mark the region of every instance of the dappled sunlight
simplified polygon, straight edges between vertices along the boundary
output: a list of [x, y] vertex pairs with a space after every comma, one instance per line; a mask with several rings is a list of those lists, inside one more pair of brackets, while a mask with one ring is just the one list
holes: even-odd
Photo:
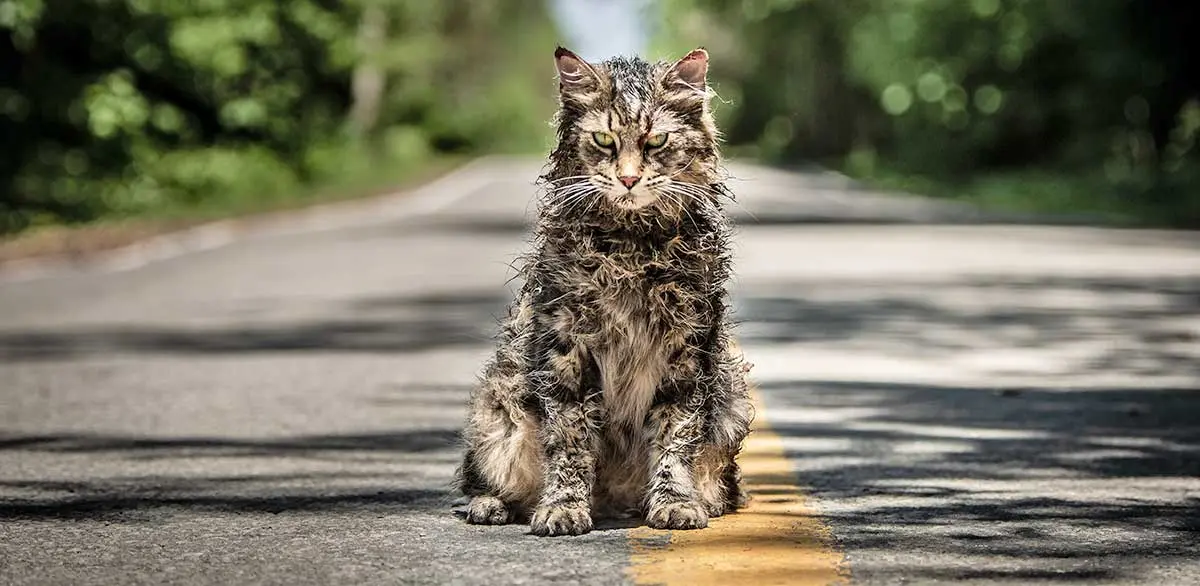
[[487, 347], [498, 326], [498, 317], [504, 313], [509, 297], [503, 290], [475, 291], [457, 290], [408, 296], [402, 295], [356, 299], [332, 310], [303, 312], [300, 316], [258, 318], [234, 314], [221, 316], [226, 323], [141, 325], [117, 323], [53, 330], [42, 328], [32, 331], [0, 327], [0, 358], [14, 363], [70, 360], [79, 356], [140, 355], [230, 355], [259, 352], [302, 352], [391, 353], [410, 351], [432, 351], [457, 348]]
[[357, 431], [316, 434], [259, 433], [252, 435], [188, 435], [165, 432], [153, 434], [103, 432], [0, 434], [0, 462], [4, 462], [5, 476], [0, 481], [0, 519], [31, 520], [62, 518], [132, 522], [160, 515], [176, 518], [199, 512], [263, 512], [394, 513], [400, 511], [430, 511], [450, 506], [448, 471], [460, 463], [459, 426], [470, 385], [416, 381], [398, 381], [362, 390], [362, 404], [393, 418], [402, 413], [418, 419], [398, 420], [395, 428], [373, 432]]
[[[1160, 245], [1149, 235], [1134, 247], [1117, 247], [1121, 235], [1085, 246], [1079, 236], [1046, 231], [1030, 238], [1031, 256], [1014, 257], [974, 248], [972, 237], [960, 231], [933, 237], [924, 249], [902, 241], [887, 251], [850, 250], [842, 266], [804, 265], [793, 272], [802, 276], [782, 283], [759, 275], [744, 280], [738, 298], [739, 335], [768, 408], [765, 412], [816, 512], [831, 524], [836, 543], [847, 550], [857, 580], [892, 584], [899, 576], [917, 580], [1148, 580], [1171, 584], [1170, 572], [1200, 555], [1194, 535], [1200, 528], [1200, 280], [1195, 257]], [[756, 257], [770, 251], [770, 237], [750, 233], [745, 257]], [[825, 233], [825, 243], [838, 242], [839, 235]], [[957, 250], [952, 233], [963, 238]]]
[[[933, 384], [1036, 385], [1051, 379], [1072, 386], [1165, 384], [1173, 386], [1194, 384], [1200, 377], [1200, 280], [1193, 276], [1159, 280], [1133, 278], [1084, 279], [984, 276], [950, 280], [862, 282], [828, 279], [756, 286], [754, 295], [741, 296], [738, 315], [742, 339], [755, 350], [756, 376], [766, 381], [800, 363], [817, 378], [832, 380], [845, 376], [852, 380], [924, 380]], [[1085, 300], [1057, 299], [1050, 303], [1040, 296], [1046, 290], [1080, 295]], [[873, 366], [866, 374], [856, 366], [867, 360]], [[782, 293], [777, 297], [766, 292], [777, 286]]]
[[905, 435], [933, 437], [937, 438], [990, 439], [1035, 439], [1052, 437], [1050, 433], [1021, 430], [993, 429], [897, 423], [881, 422], [849, 422], [842, 428], [852, 431], [885, 432], [891, 433], [901, 436]]
[[[1013, 389], [1013, 393], [981, 388], [840, 381], [796, 380], [761, 385], [772, 419], [777, 411], [783, 416], [772, 423], [817, 511], [832, 524], [838, 543], [856, 554], [855, 575], [885, 576], [923, 566], [919, 556], [906, 551], [935, 552], [955, 564], [969, 558], [973, 571], [1008, 572], [1010, 558], [1036, 560], [1048, 570], [1069, 571], [1066, 560], [1090, 558], [1094, 569], [1114, 577], [1131, 574], [1135, 557], [1152, 551], [1161, 560], [1185, 560], [1197, 553], [1193, 533], [1200, 528], [1200, 391], [1139, 389]], [[925, 566], [922, 575], [966, 576], [962, 568]], [[876, 407], [864, 411], [862, 397], [872, 397]], [[786, 417], [808, 410], [811, 417]]]

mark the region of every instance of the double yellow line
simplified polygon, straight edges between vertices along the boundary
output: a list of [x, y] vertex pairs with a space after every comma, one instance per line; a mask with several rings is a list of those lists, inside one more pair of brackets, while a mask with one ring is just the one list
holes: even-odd
[[634, 552], [629, 572], [633, 582], [640, 585], [732, 586], [845, 584], [850, 578], [844, 555], [835, 548], [830, 529], [817, 516], [798, 486], [779, 435], [771, 430], [764, 417], [765, 409], [756, 391], [754, 397], [757, 416], [739, 461], [752, 500], [746, 508], [710, 521], [708, 529], [685, 531], [662, 531], [641, 527], [630, 531], [629, 537]]

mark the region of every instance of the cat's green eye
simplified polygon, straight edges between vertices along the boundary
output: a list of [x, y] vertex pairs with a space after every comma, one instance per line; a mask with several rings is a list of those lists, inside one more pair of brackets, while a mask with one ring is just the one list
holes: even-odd
[[613, 146], [614, 142], [614, 137], [610, 134], [603, 132], [594, 132], [592, 136], [597, 145], [607, 148]]
[[644, 144], [648, 148], [657, 148], [663, 146], [667, 139], [667, 133], [661, 133], [650, 136], [646, 139]]

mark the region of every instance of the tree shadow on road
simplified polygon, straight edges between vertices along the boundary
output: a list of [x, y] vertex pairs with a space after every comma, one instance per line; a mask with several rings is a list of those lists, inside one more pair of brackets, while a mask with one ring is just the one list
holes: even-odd
[[[342, 490], [319, 493], [280, 494], [280, 490], [264, 490], [254, 494], [188, 495], [185, 491], [175, 494], [141, 495], [126, 488], [108, 494], [89, 483], [73, 490], [86, 495], [62, 500], [44, 500], [0, 501], [0, 519], [9, 521], [66, 520], [101, 520], [109, 522], [137, 522], [161, 520], [164, 514], [184, 512], [231, 513], [358, 513], [393, 514], [407, 511], [436, 509], [446, 504], [445, 491], [413, 488], [409, 489], [377, 488], [366, 490]], [[34, 484], [24, 488], [46, 490], [45, 486]]]
[[[848, 551], [856, 577], [869, 581], [934, 580], [1092, 581], [1101, 579], [1150, 580], [1147, 572], [1195, 562], [1200, 556], [1200, 334], [1195, 329], [1200, 312], [1200, 279], [1055, 279], [974, 279], [935, 283], [781, 284], [779, 296], [760, 289], [741, 299], [741, 338], [752, 363], [755, 352], [780, 354], [803, 363], [807, 349], [951, 365], [958, 356], [975, 355], [976, 374], [1020, 377], [1033, 384], [957, 386], [888, 382], [865, 361], [860, 377], [831, 380], [777, 376], [758, 383], [775, 430], [839, 543]], [[1043, 358], [1024, 372], [1003, 359], [1011, 351]], [[1104, 376], [1139, 382], [1136, 386], [1103, 385]]]
[[[137, 521], [162, 511], [315, 512], [427, 510], [452, 504], [448, 475], [460, 459], [458, 422], [443, 417], [466, 406], [470, 384], [428, 384], [407, 380], [384, 385], [383, 391], [357, 395], [371, 408], [411, 414], [398, 419], [408, 427], [374, 432], [268, 437], [187, 436], [104, 433], [0, 434], [0, 456], [9, 461], [31, 461], [54, 467], [46, 473], [11, 470], [0, 473], [0, 519], [76, 518]], [[113, 326], [65, 331], [0, 331], [0, 363], [50, 363], [127, 355], [226, 356], [265, 353], [403, 354], [436, 350], [486, 348], [510, 298], [499, 287], [496, 292], [458, 291], [416, 296], [363, 297], [332, 308], [330, 318], [280, 325], [239, 325], [232, 327], [161, 327]], [[411, 416], [416, 410], [442, 415], [434, 422]], [[130, 475], [144, 470], [161, 470], [158, 474]], [[88, 464], [73, 473], [71, 462]], [[455, 380], [470, 380], [467, 373]]]
[[[747, 343], [786, 344], [875, 352], [894, 357], [946, 358], [956, 352], [1018, 351], [1026, 355], [1060, 351], [1065, 357], [1058, 372], [1039, 372], [1043, 376], [1076, 376], [1080, 374], [1169, 375], [1188, 376], [1200, 382], [1200, 277], [1152, 279], [1086, 278], [1053, 277], [1020, 279], [980, 277], [953, 281], [854, 283], [779, 283], [742, 298], [738, 307], [739, 337]], [[992, 360], [998, 372], [1003, 374], [1002, 360]]]
[[[448, 487], [430, 488], [428, 482], [414, 482], [412, 468], [454, 465], [458, 456], [459, 430], [435, 428], [371, 434], [340, 434], [258, 439], [215, 437], [151, 437], [104, 434], [68, 434], [0, 437], [0, 453], [49, 454], [56, 458], [77, 459], [84, 455], [92, 468], [108, 472], [74, 480], [0, 479], [0, 492], [27, 496], [0, 496], [0, 519], [91, 518], [137, 520], [144, 512], [163, 509], [277, 513], [284, 511], [370, 511], [391, 512], [448, 505]], [[138, 476], [122, 475], [118, 471], [147, 469], [168, 466], [171, 473]], [[209, 469], [246, 471], [230, 477]], [[265, 473], [277, 469], [310, 470], [290, 473]], [[320, 472], [332, 466], [336, 471]]]
[[[1165, 565], [1200, 556], [1200, 486], [1200, 392], [1190, 386], [1075, 386], [1079, 376], [1188, 380], [1200, 378], [1200, 352], [1195, 325], [1200, 312], [1200, 278], [1163, 279], [982, 277], [950, 281], [781, 283], [757, 287], [738, 299], [739, 336], [754, 362], [754, 349], [780, 351], [801, 362], [807, 349], [941, 363], [972, 354], [985, 375], [1029, 374], [1039, 382], [1020, 386], [954, 387], [894, 382], [781, 378], [760, 383], [773, 424], [796, 466], [861, 576], [886, 576], [890, 570], [913, 579], [1087, 580], [1136, 577], [1149, 557]], [[8, 362], [65, 360], [80, 356], [122, 354], [230, 355], [259, 352], [405, 353], [448, 348], [485, 348], [508, 299], [507, 295], [462, 291], [424, 296], [357, 300], [325, 319], [294, 325], [156, 329], [112, 327], [60, 332], [0, 331], [0, 360]], [[330, 476], [267, 479], [250, 492], [242, 481], [177, 477], [89, 480], [77, 484], [8, 486], [57, 497], [0, 501], [0, 518], [136, 518], [140, 511], [157, 508], [276, 512], [280, 511], [393, 510], [442, 504], [446, 491], [402, 487], [398, 474], [368, 470], [363, 487], [340, 488]], [[152, 438], [64, 434], [0, 439], [0, 450], [52, 453], [64, 457], [143, 459], [259, 458], [272, 459], [435, 458], [443, 466], [457, 457], [453, 428], [256, 440], [220, 438]], [[1001, 357], [1015, 351], [1052, 359], [1027, 373]], [[1013, 559], [1036, 566], [1013, 568]]]
[[97, 434], [59, 434], [36, 436], [0, 437], [0, 451], [15, 450], [70, 454], [109, 452], [118, 452], [127, 457], [154, 458], [172, 458], [189, 455], [200, 457], [230, 456], [251, 457], [257, 456], [276, 457], [315, 455], [332, 452], [387, 452], [420, 453], [455, 447], [458, 437], [458, 429], [421, 429], [370, 434], [320, 435], [279, 438], [248, 439], [221, 437], [182, 437], [158, 438]]
[[[39, 434], [0, 433], [0, 462], [35, 462], [42, 470], [0, 463], [0, 520], [72, 519], [135, 522], [159, 519], [180, 513], [279, 513], [388, 514], [449, 508], [452, 498], [448, 481], [439, 480], [460, 461], [460, 431], [455, 421], [405, 418], [408, 428], [373, 432], [259, 436], [185, 436], [82, 432]], [[472, 385], [410, 382], [384, 384], [382, 390], [358, 397], [374, 410], [456, 412], [465, 404]], [[430, 477], [430, 470], [445, 472]]]
[[1200, 557], [1200, 430], [1200, 391], [1193, 389], [1159, 390], [1105, 389], [979, 389], [859, 382], [796, 380], [763, 384], [761, 390], [779, 421], [773, 423], [806, 486], [833, 527], [839, 544], [854, 555], [883, 554], [858, 565], [856, 572], [887, 577], [889, 559], [909, 564], [902, 573], [912, 579], [970, 579], [979, 575], [904, 558], [904, 551], [973, 563], [972, 572], [1011, 570], [1011, 566], [1048, 563], [1059, 568], [1084, 564], [1091, 570], [1131, 579], [1147, 556], [1163, 563]]
[[426, 295], [360, 299], [331, 311], [329, 318], [289, 321], [283, 325], [268, 323], [248, 324], [243, 320], [236, 326], [206, 327], [153, 327], [114, 325], [56, 331], [43, 329], [26, 331], [0, 330], [0, 362], [65, 360], [81, 356], [124, 354], [150, 354], [171, 355], [202, 354], [219, 355], [274, 352], [401, 353], [488, 345], [497, 327], [497, 318], [504, 315], [511, 297], [498, 288], [495, 292], [457, 291]]

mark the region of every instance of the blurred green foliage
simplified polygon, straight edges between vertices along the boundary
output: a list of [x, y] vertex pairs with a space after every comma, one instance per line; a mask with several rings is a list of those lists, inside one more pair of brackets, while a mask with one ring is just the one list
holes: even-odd
[[328, 185], [373, 174], [383, 178], [413, 170], [440, 153], [542, 148], [553, 97], [546, 59], [556, 35], [541, 0], [83, 0], [0, 0], [0, 131], [4, 138], [0, 169], [0, 234], [40, 224], [71, 223], [174, 209], [210, 208], [297, 197], [313, 185]]
[[1200, 50], [1200, 4], [1165, 0], [663, 0], [662, 21], [668, 24], [663, 51], [677, 52], [702, 43], [714, 53], [713, 79], [724, 106], [718, 111], [733, 149], [774, 162], [816, 161], [874, 181], [942, 194], [976, 198], [1001, 207], [1048, 211], [1098, 211], [1120, 219], [1200, 228]]

